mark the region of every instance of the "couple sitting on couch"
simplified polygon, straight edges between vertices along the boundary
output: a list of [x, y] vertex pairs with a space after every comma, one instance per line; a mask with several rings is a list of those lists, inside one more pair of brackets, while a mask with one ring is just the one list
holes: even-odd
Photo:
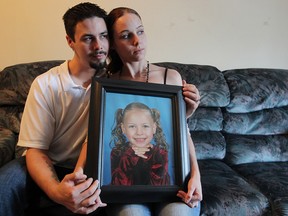
[[[109, 52], [111, 61], [108, 66], [109, 77], [115, 79], [174, 85], [183, 85], [183, 95], [186, 103], [187, 117], [191, 116], [199, 104], [199, 93], [195, 86], [182, 81], [180, 74], [176, 71], [151, 64], [145, 59], [146, 49], [146, 37], [141, 19], [137, 12], [128, 8], [117, 8], [111, 11], [108, 16], [104, 10], [91, 3], [81, 3], [68, 10], [63, 17], [66, 33], [67, 42], [74, 52], [73, 58], [41, 75], [34, 80], [28, 95], [21, 123], [18, 145], [27, 148], [26, 155], [7, 164], [0, 169], [1, 193], [6, 195], [0, 197], [0, 215], [21, 215], [34, 204], [33, 200], [38, 200], [46, 195], [57, 207], [57, 213], [61, 208], [61, 214], [88, 214], [101, 207], [107, 206], [100, 199], [99, 181], [89, 178], [82, 172], [85, 165], [87, 145], [84, 141], [87, 135], [91, 78], [106, 66], [106, 58]], [[179, 202], [153, 205], [139, 204], [120, 205], [112, 204], [106, 208], [108, 214], [114, 215], [122, 213], [124, 215], [150, 215], [153, 210], [159, 215], [174, 215], [179, 212], [184, 215], [199, 214], [202, 197], [202, 193], [199, 170], [193, 143], [189, 134], [188, 139], [191, 167], [190, 179], [188, 183], [188, 191], [178, 191]], [[35, 192], [35, 182], [40, 189], [40, 195]], [[109, 38], [112, 46], [109, 51]], [[128, 210], [133, 212], [128, 214]]]

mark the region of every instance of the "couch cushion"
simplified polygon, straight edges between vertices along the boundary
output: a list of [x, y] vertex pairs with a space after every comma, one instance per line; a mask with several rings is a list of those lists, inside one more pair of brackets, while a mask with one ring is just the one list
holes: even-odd
[[215, 67], [206, 65], [186, 64], [177, 63], [169, 62], [164, 62], [160, 63], [157, 63], [157, 65], [177, 70], [181, 75], [188, 83], [196, 85], [200, 93], [201, 99], [200, 106], [211, 107], [222, 107], [226, 106], [230, 102], [230, 98], [229, 89], [227, 84], [221, 71], [220, 71]]
[[218, 159], [220, 160], [224, 158], [226, 151], [226, 145], [225, 140], [223, 136], [220, 132], [212, 131], [191, 131], [191, 136], [194, 143], [196, 153], [197, 157], [198, 160], [209, 159]]
[[223, 130], [227, 133], [241, 134], [268, 135], [279, 134], [283, 134], [287, 133], [288, 129], [288, 106], [284, 107], [269, 109], [248, 113], [233, 113], [223, 112], [224, 119], [223, 124]]
[[231, 103], [225, 108], [230, 112], [240, 113], [256, 111], [264, 109], [284, 106], [288, 106], [288, 70], [274, 69], [237, 69], [233, 70], [229, 70], [223, 71], [225, 77], [229, 87], [231, 96]]
[[270, 214], [273, 215], [287, 215], [288, 204], [287, 195], [288, 170], [288, 162], [273, 162], [269, 163], [269, 162], [265, 163], [259, 162], [261, 163], [255, 163], [238, 165], [233, 167], [251, 183], [257, 186], [262, 193], [266, 195], [272, 204], [272, 209], [278, 212], [286, 212], [286, 214]]
[[203, 191], [203, 200], [201, 203], [201, 215], [262, 215], [269, 211], [269, 203], [267, 198], [259, 191], [254, 187], [247, 183], [243, 178], [224, 163], [220, 161], [214, 160], [199, 160], [199, 166], [201, 175], [201, 179]]
[[0, 73], [0, 105], [17, 105], [19, 104], [24, 105], [32, 82], [35, 78], [37, 76], [42, 73], [47, 71], [51, 68], [64, 62], [60, 60], [56, 60], [54, 61], [50, 61], [36, 62], [20, 64], [15, 65], [4, 68]]
[[221, 131], [223, 127], [223, 117], [222, 112], [220, 108], [212, 107], [199, 107], [194, 113], [187, 121], [189, 129], [195, 131]]
[[0, 127], [0, 167], [2, 166], [14, 158], [14, 154], [16, 142], [16, 138], [13, 132], [8, 129]]
[[286, 197], [282, 197], [277, 199], [273, 201], [272, 205], [274, 210], [274, 215], [288, 215], [288, 196]]
[[225, 160], [228, 164], [235, 165], [247, 163], [262, 162], [267, 162], [288, 161], [288, 135], [270, 135], [266, 136], [256, 135], [243, 135], [225, 134], [226, 144], [226, 153]]

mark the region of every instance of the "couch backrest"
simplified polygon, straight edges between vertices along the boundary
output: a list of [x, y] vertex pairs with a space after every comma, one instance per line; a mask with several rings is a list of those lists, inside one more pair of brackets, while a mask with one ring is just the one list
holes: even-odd
[[21, 118], [26, 99], [32, 82], [37, 76], [55, 66], [63, 62], [63, 60], [55, 60], [53, 61], [48, 61], [36, 62], [20, 64], [15, 65], [4, 68], [0, 73], [0, 126], [7, 128], [16, 133], [19, 133], [20, 123]]
[[225, 107], [223, 114], [224, 118], [223, 125], [223, 131], [225, 135], [227, 147], [226, 149], [227, 153], [225, 159], [230, 164], [236, 165], [246, 163], [259, 162], [288, 161], [288, 70], [274, 69], [252, 69], [242, 69], [222, 71], [226, 80], [230, 90], [231, 101], [229, 105]]
[[188, 123], [195, 146], [198, 159], [224, 159], [228, 164], [235, 165], [245, 163], [279, 161], [288, 161], [288, 70], [276, 69], [243, 69], [220, 71], [214, 67], [203, 65], [183, 64], [171, 63], [160, 63], [160, 65], [175, 69], [179, 71], [184, 79], [189, 83], [195, 84], [199, 89], [201, 97], [201, 102], [199, 107], [194, 114], [192, 118], [188, 119]]

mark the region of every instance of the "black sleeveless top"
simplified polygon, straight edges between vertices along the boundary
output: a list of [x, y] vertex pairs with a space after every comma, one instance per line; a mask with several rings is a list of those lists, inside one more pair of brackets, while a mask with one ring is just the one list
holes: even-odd
[[164, 85], [166, 85], [167, 74], [168, 68], [165, 69], [164, 80]]

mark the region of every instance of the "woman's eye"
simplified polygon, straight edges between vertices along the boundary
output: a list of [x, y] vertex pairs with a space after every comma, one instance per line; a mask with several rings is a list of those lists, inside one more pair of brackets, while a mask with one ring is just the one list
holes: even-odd
[[138, 31], [138, 35], [142, 35], [144, 32], [144, 30], [140, 30], [142, 31]]

